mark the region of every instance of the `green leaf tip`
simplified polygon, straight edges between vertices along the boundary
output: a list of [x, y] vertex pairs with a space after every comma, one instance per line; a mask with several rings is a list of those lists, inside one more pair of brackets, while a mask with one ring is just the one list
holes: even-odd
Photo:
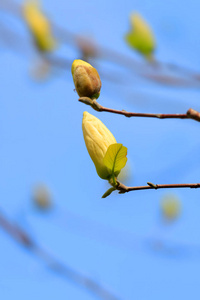
[[109, 196], [112, 192], [116, 190], [116, 188], [114, 187], [109, 188], [103, 195], [102, 198], [105, 198]]

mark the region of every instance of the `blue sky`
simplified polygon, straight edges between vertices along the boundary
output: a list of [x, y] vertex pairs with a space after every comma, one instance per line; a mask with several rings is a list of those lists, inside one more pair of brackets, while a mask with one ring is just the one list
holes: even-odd
[[[39, 245], [72, 268], [94, 279], [111, 290], [123, 300], [192, 299], [199, 299], [200, 237], [199, 233], [200, 217], [199, 190], [172, 190], [142, 191], [121, 195], [114, 193], [108, 198], [100, 199], [108, 187], [107, 183], [98, 177], [85, 147], [81, 129], [82, 115], [85, 110], [99, 118], [110, 129], [117, 141], [128, 147], [128, 158], [130, 174], [127, 185], [145, 185], [147, 181], [158, 183], [172, 183], [199, 182], [199, 124], [191, 120], [178, 120], [130, 119], [120, 116], [97, 112], [78, 102], [70, 72], [67, 68], [61, 72], [56, 72], [46, 80], [39, 81], [32, 78], [29, 73], [37, 59], [33, 50], [24, 55], [0, 45], [0, 79], [1, 83], [0, 120], [0, 166], [1, 210], [12, 220], [28, 231], [36, 240]], [[74, 33], [87, 35], [94, 38], [99, 45], [112, 49], [141, 61], [140, 57], [131, 50], [124, 42], [124, 36], [129, 29], [129, 16], [132, 11], [137, 11], [146, 18], [154, 30], [157, 43], [156, 57], [161, 61], [179, 64], [198, 71], [200, 61], [199, 54], [200, 50], [199, 35], [200, 26], [199, 15], [200, 4], [197, 0], [185, 1], [134, 1], [126, 0], [122, 2], [108, 1], [66, 1], [45, 0], [43, 4], [44, 9], [54, 22]], [[95, 299], [94, 295], [50, 271], [45, 264], [18, 245], [1, 230], [0, 235], [1, 252], [0, 265], [0, 299], [9, 300], [15, 297], [23, 299], [77, 299], [86, 300]], [[178, 88], [160, 85], [136, 78], [127, 70], [117, 68], [116, 75], [121, 73], [128, 82], [127, 86], [107, 81], [102, 77], [102, 89], [99, 101], [104, 106], [131, 111], [159, 113], [185, 113], [190, 106], [200, 111], [199, 92], [197, 88]], [[160, 214], [160, 203], [163, 196], [172, 193], [180, 199], [182, 206], [181, 216], [174, 224], [168, 225], [162, 221]], [[50, 212], [43, 213], [36, 210], [32, 202], [32, 190], [40, 183], [46, 185], [52, 194], [53, 207]], [[1, 22], [25, 36], [26, 43], [30, 45], [30, 38], [22, 22], [15, 21], [4, 12]], [[61, 45], [56, 54], [67, 58], [72, 62], [80, 56], [79, 51], [68, 45]], [[98, 69], [115, 73], [116, 66], [99, 59], [95, 64]]]

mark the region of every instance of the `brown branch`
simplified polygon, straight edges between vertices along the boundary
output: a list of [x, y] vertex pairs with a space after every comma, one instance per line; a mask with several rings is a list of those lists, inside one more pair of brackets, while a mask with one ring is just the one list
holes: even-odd
[[168, 119], [175, 119], [173, 118], [180, 119], [192, 119], [196, 121], [200, 122], [200, 112], [197, 111], [191, 108], [188, 110], [186, 114], [162, 114], [146, 113], [142, 113], [128, 112], [124, 110], [118, 110], [104, 107], [101, 105], [95, 100], [93, 100], [87, 97], [82, 97], [78, 99], [81, 102], [87, 105], [89, 105], [95, 110], [99, 112], [107, 112], [122, 115], [126, 117], [145, 117], [149, 118]]
[[24, 247], [28, 249], [32, 249], [35, 247], [35, 243], [33, 241], [27, 233], [19, 228], [18, 226], [12, 223], [1, 213], [0, 214], [0, 226], [14, 239], [20, 244], [24, 246]]
[[109, 291], [92, 279], [85, 276], [59, 261], [46, 251], [41, 248], [32, 238], [29, 234], [27, 234], [24, 230], [20, 228], [15, 224], [11, 222], [0, 212], [0, 225], [6, 232], [12, 238], [22, 246], [44, 262], [51, 270], [67, 279], [91, 292], [100, 299], [105, 300], [119, 300], [121, 299], [114, 295]]
[[147, 186], [140, 186], [128, 187], [118, 181], [117, 180], [117, 184], [116, 188], [119, 192], [120, 194], [122, 193], [126, 193], [131, 191], [153, 189], [158, 190], [156, 189], [173, 188], [200, 188], [200, 183], [184, 184], [154, 184], [150, 182], [147, 182]]

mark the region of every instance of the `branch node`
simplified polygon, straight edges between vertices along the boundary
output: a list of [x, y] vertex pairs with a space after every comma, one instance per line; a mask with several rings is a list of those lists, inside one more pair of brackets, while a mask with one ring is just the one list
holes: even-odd
[[195, 188], [195, 189], [200, 187], [200, 183], [198, 183], [192, 186], [191, 187], [191, 188]]
[[130, 113], [125, 110], [122, 110], [124, 116], [130, 118], [131, 117]]
[[197, 111], [191, 108], [187, 111], [187, 116], [192, 119], [200, 122], [200, 112]]
[[156, 117], [160, 119], [162, 118], [162, 114], [156, 114]]
[[129, 191], [128, 187], [121, 183], [122, 182], [117, 181], [116, 183], [117, 183], [116, 189], [120, 192], [117, 193], [122, 194], [123, 194]]
[[159, 189], [158, 188], [157, 184], [154, 184], [150, 182], [147, 182], [147, 184], [151, 187], [155, 189]]
[[91, 105], [93, 109], [100, 112], [101, 110], [102, 112], [102, 107], [96, 100], [92, 100], [92, 104]]

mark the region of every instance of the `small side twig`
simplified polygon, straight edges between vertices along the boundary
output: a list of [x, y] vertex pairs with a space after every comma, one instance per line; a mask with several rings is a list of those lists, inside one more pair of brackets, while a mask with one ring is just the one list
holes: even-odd
[[164, 114], [146, 113], [142, 113], [128, 112], [124, 110], [118, 110], [104, 107], [101, 105], [95, 100], [93, 100], [87, 97], [82, 97], [78, 99], [81, 102], [87, 105], [89, 105], [95, 110], [99, 112], [107, 112], [122, 115], [126, 117], [144, 117], [149, 118], [168, 119], [191, 119], [200, 122], [200, 112], [197, 111], [191, 108], [184, 114], [178, 114], [180, 113], [174, 114]]

